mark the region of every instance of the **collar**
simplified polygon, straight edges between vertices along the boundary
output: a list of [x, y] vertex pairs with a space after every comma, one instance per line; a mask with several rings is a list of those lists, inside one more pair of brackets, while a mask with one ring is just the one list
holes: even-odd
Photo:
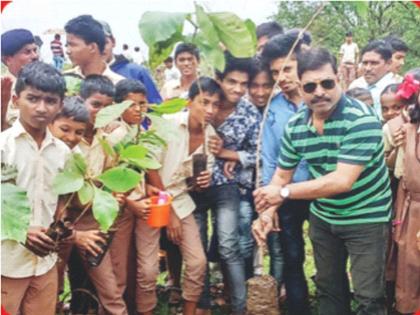
[[[21, 123], [19, 119], [17, 119], [13, 124], [11, 128], [10, 127], [10, 131], [12, 135], [15, 139], [21, 136], [25, 135], [34, 141], [35, 141], [32, 136], [28, 133]], [[46, 131], [45, 138], [43, 139], [41, 147], [44, 147], [50, 144], [56, 144], [57, 138], [54, 137], [49, 130], [47, 126]]]
[[368, 88], [369, 90], [374, 88], [379, 87], [385, 84], [392, 83], [389, 81], [395, 81], [394, 76], [392, 72], [388, 72], [387, 74], [383, 76], [383, 77], [373, 84], [372, 85], [368, 85]]

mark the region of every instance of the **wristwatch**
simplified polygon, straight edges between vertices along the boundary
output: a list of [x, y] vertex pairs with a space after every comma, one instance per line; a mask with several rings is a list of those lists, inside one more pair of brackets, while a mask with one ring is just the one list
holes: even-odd
[[290, 189], [286, 186], [287, 187], [283, 187], [280, 191], [280, 195], [284, 200], [289, 198], [290, 194]]

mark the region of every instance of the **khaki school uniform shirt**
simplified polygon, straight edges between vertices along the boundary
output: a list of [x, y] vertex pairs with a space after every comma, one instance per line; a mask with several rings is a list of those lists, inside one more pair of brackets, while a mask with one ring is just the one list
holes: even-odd
[[[70, 149], [62, 142], [53, 136], [47, 128], [45, 138], [40, 148], [23, 127], [18, 119], [10, 128], [0, 134], [0, 146], [2, 162], [16, 167], [18, 172], [16, 185], [26, 190], [32, 213], [30, 220], [30, 226], [36, 226], [49, 227], [53, 220], [59, 198], [53, 191], [53, 181], [56, 175], [63, 169], [64, 165], [70, 154]], [[11, 240], [1, 240], [2, 259], [1, 274], [6, 277], [19, 278], [42, 275], [46, 273], [55, 265], [57, 258], [55, 253], [42, 258], [34, 254], [18, 242]]]
[[[108, 65], [106, 65], [106, 67], [104, 71], [101, 75], [106, 77], [110, 79], [113, 83], [114, 85], [118, 83], [120, 81], [126, 78], [112, 71]], [[79, 75], [80, 77], [85, 78], [85, 77], [82, 72], [80, 67], [79, 66], [75, 66], [77, 67], [71, 69], [64, 72], [66, 74], [70, 73]]]
[[[162, 149], [159, 159], [162, 166], [158, 171], [167, 192], [173, 196], [172, 207], [179, 218], [182, 219], [186, 217], [194, 211], [196, 206], [189, 194], [187, 189], [186, 178], [193, 176], [192, 154], [203, 153], [204, 151], [203, 145], [199, 146], [190, 156], [189, 151], [189, 140], [190, 136], [188, 128], [188, 123], [189, 111], [186, 111], [178, 113], [164, 116], [173, 126], [176, 135], [168, 141], [166, 149]], [[205, 131], [205, 146], [211, 135], [216, 135], [216, 132], [211, 125], [207, 125]], [[207, 170], [212, 170], [214, 162], [214, 156], [206, 149], [208, 155]]]

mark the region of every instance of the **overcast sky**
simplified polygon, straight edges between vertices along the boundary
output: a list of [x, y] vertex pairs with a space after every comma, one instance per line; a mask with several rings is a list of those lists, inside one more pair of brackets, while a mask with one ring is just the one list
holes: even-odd
[[[145, 51], [145, 45], [141, 39], [137, 26], [140, 18], [145, 11], [190, 12], [194, 11], [194, 0], [188, 0], [64, 0], [14, 0], [6, 8], [2, 14], [1, 19], [2, 33], [7, 30], [15, 28], [26, 28], [30, 30], [36, 35], [40, 35], [45, 44], [42, 50], [42, 55], [46, 58], [50, 58], [49, 43], [54, 35], [44, 35], [45, 30], [57, 28], [62, 29], [67, 20], [82, 14], [91, 14], [94, 18], [106, 21], [110, 24], [117, 42], [117, 52], [121, 50], [121, 44], [126, 43], [131, 47], [138, 45]], [[276, 7], [277, 0], [209, 0], [205, 1], [195, 1], [211, 12], [228, 11], [235, 13], [242, 18], [250, 18], [257, 24], [265, 21], [276, 12]]]

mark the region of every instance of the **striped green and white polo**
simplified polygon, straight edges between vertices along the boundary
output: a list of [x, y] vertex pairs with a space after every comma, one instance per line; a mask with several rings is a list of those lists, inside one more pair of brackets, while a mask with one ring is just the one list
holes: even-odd
[[327, 198], [320, 198], [311, 203], [311, 212], [315, 215], [331, 224], [343, 225], [365, 223], [385, 222], [390, 219], [391, 209], [391, 192], [388, 172], [384, 160], [382, 131], [381, 124], [371, 108], [360, 102], [343, 95], [331, 115], [324, 123], [324, 132], [321, 136], [310, 122], [311, 110], [305, 106], [294, 116], [289, 121], [283, 137], [278, 163], [280, 168], [288, 170], [295, 168], [301, 159], [307, 160], [311, 176], [316, 179], [336, 170], [337, 162], [358, 165], [363, 165], [364, 169], [350, 191]]

